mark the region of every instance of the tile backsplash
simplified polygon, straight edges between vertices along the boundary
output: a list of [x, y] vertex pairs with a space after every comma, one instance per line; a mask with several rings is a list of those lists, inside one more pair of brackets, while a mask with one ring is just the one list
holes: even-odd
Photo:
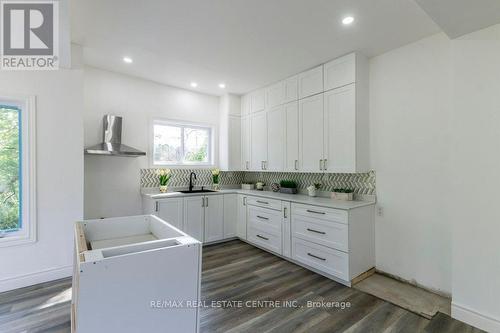
[[[275, 172], [258, 172], [228, 171], [221, 171], [220, 180], [220, 185], [238, 185], [245, 181], [254, 183], [258, 181], [262, 181], [268, 186], [272, 183], [278, 183], [283, 179], [296, 181], [299, 189], [304, 189], [314, 183], [318, 183], [322, 184], [321, 191], [331, 191], [335, 188], [346, 188], [353, 189], [356, 194], [374, 195], [376, 188], [376, 179], [374, 171], [363, 173], [350, 174], [344, 173], [297, 173]], [[208, 186], [212, 184], [212, 177], [210, 169], [172, 169], [172, 177], [169, 183], [169, 187], [187, 187], [189, 184], [189, 174], [194, 171], [197, 175], [196, 186]], [[140, 169], [140, 181], [141, 187], [158, 187], [160, 183], [156, 174], [156, 169]]]

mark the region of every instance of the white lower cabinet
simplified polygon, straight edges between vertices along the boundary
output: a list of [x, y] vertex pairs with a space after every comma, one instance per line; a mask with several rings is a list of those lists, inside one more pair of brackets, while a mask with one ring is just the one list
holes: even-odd
[[238, 194], [224, 194], [224, 211], [223, 215], [224, 223], [224, 239], [236, 237], [237, 235], [238, 206]]
[[245, 240], [247, 239], [247, 196], [239, 194], [238, 193], [237, 212], [237, 224], [236, 231], [237, 235], [240, 239]]
[[292, 254], [291, 253], [291, 218], [290, 214], [291, 210], [291, 203], [286, 201], [282, 201], [283, 220], [282, 235], [282, 254], [284, 257], [291, 258]]
[[203, 242], [204, 238], [204, 223], [205, 211], [204, 204], [205, 196], [193, 196], [184, 198], [184, 231], [189, 235], [202, 242]]
[[204, 242], [211, 242], [218, 241], [224, 239], [224, 196], [220, 195], [212, 195], [210, 196], [205, 196], [204, 227], [205, 231], [204, 238]]

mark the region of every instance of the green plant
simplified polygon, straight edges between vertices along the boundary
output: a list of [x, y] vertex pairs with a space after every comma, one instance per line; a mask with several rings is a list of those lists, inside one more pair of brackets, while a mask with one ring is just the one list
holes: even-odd
[[316, 189], [319, 189], [321, 187], [321, 183], [315, 183], [313, 184]]
[[297, 183], [295, 181], [289, 180], [281, 180], [280, 183], [280, 187], [285, 188], [297, 188]]
[[336, 188], [332, 191], [339, 193], [354, 193], [354, 191], [355, 190], [351, 189]]

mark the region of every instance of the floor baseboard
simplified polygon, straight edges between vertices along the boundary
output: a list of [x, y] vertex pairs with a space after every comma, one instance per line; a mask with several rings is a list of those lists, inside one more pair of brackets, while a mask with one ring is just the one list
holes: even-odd
[[33, 285], [67, 277], [72, 276], [72, 266], [65, 266], [65, 267], [50, 269], [46, 270], [23, 275], [21, 275], [0, 280], [0, 292], [3, 292]]
[[500, 320], [484, 315], [465, 306], [452, 302], [451, 309], [452, 318], [456, 319], [483, 330], [494, 333], [500, 333]]

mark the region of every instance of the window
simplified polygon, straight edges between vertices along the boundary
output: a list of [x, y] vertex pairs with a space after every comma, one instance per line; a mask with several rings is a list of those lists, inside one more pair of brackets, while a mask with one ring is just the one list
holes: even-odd
[[35, 140], [33, 110], [34, 106], [34, 98], [18, 99], [18, 100], [0, 97], [0, 246], [21, 244], [35, 241], [35, 215], [34, 164], [34, 144]]
[[185, 124], [156, 120], [153, 123], [153, 150], [152, 155], [153, 165], [212, 165], [212, 127], [189, 124]]

